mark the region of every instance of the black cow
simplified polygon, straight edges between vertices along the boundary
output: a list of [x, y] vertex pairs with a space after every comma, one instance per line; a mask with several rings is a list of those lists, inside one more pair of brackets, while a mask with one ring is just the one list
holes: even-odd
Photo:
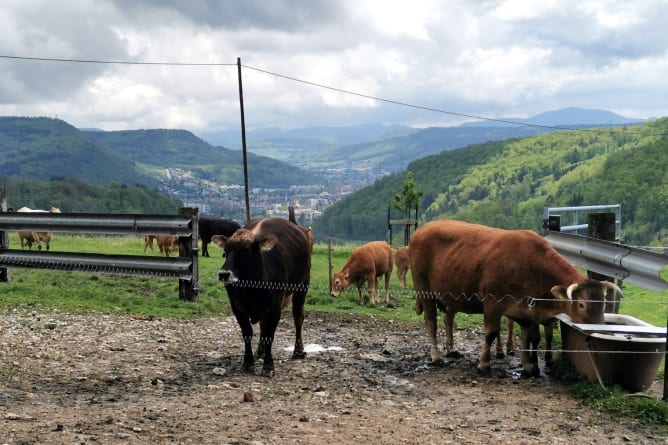
[[269, 377], [274, 376], [274, 364], [272, 354], [274, 335], [283, 309], [292, 301], [292, 312], [295, 329], [295, 339], [293, 359], [306, 357], [302, 336], [304, 316], [304, 305], [310, 281], [311, 257], [311, 241], [306, 231], [293, 221], [280, 218], [266, 218], [252, 220], [230, 237], [215, 235], [212, 240], [218, 247], [224, 248], [225, 262], [218, 274], [219, 280], [224, 282], [233, 312], [240, 326], [245, 347], [243, 365], [244, 372], [254, 373], [254, 358], [252, 348], [253, 324], [260, 322], [260, 336], [255, 357], [264, 359], [262, 375]]
[[209, 257], [208, 244], [211, 242], [214, 235], [223, 235], [227, 237], [231, 236], [235, 231], [241, 227], [240, 224], [235, 221], [229, 219], [225, 219], [208, 217], [201, 217], [198, 224], [199, 232], [199, 236], [202, 241], [202, 257]]

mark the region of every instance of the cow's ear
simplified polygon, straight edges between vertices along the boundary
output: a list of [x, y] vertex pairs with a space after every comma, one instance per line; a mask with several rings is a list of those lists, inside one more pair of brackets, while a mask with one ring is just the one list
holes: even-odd
[[560, 299], [568, 299], [568, 297], [567, 288], [563, 286], [559, 285], [556, 285], [551, 288], [551, 293], [555, 298]]
[[259, 236], [257, 239], [261, 251], [268, 251], [272, 249], [276, 243], [277, 239], [274, 235], [267, 235], [263, 236]]
[[229, 238], [223, 235], [213, 235], [211, 239], [212, 243], [216, 246], [222, 249], [223, 249], [228, 239]]

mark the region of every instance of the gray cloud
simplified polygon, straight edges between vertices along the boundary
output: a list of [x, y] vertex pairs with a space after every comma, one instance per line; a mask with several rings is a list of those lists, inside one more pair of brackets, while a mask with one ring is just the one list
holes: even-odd
[[[668, 54], [665, 49], [668, 3], [661, 1], [592, 3], [569, 0], [553, 3], [506, 0], [475, 2], [456, 0], [376, 1], [372, 0], [310, 1], [284, 0], [270, 1], [84, 0], [54, 3], [47, 0], [23, 0], [5, 3], [0, 11], [0, 54], [35, 57], [156, 62], [234, 63], [237, 57], [250, 66], [338, 88], [432, 108], [490, 117], [533, 114], [563, 106], [603, 108], [645, 117], [668, 114], [667, 105], [656, 99], [668, 96], [664, 80], [668, 75]], [[236, 67], [192, 67], [86, 64], [0, 59], [0, 114], [56, 114], [76, 125], [109, 128], [167, 127], [206, 128], [234, 128], [238, 127]], [[244, 68], [244, 86], [250, 126], [344, 125], [365, 122], [444, 123], [461, 121], [453, 116], [358, 98]]]

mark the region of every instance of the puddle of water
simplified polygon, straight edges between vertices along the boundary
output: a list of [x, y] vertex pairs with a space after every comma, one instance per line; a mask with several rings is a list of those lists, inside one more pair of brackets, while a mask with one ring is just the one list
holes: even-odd
[[[329, 347], [318, 344], [306, 344], [304, 347], [306, 353], [330, 352], [331, 351], [340, 351], [344, 349], [337, 346], [331, 346]], [[282, 349], [288, 351], [293, 351], [295, 346], [291, 346]]]

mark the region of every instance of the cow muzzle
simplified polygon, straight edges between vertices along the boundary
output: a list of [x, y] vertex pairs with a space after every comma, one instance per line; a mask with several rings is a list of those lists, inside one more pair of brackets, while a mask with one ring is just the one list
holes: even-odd
[[239, 281], [238, 279], [232, 271], [226, 270], [220, 270], [218, 274], [218, 280], [227, 284], [235, 283]]

